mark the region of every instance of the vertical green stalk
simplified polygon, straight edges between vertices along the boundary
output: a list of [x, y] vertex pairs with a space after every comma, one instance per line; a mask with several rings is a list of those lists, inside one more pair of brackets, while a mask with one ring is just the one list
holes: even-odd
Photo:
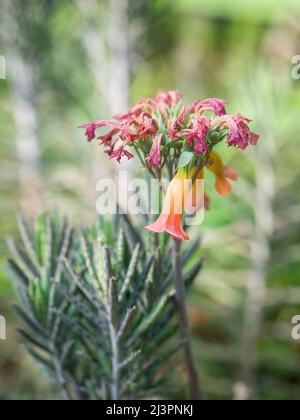
[[[158, 234], [154, 234], [153, 237], [153, 243], [155, 262], [155, 277], [158, 281], [158, 283], [160, 282], [162, 265], [161, 253], [160, 240], [160, 235]], [[163, 211], [162, 210], [162, 201], [163, 191], [161, 183], [161, 173], [159, 173], [159, 176], [155, 179], [157, 179], [160, 185], [159, 186], [159, 212]]]
[[191, 340], [191, 333], [189, 324], [187, 307], [186, 302], [186, 292], [182, 273], [181, 252], [181, 242], [177, 240], [173, 239], [172, 245], [173, 255], [173, 265], [176, 287], [176, 299], [178, 310], [181, 336], [184, 342], [183, 350], [184, 352], [185, 362], [189, 379], [191, 400], [202, 400], [202, 395], [196, 364], [193, 355]]
[[111, 340], [112, 360], [112, 376], [111, 393], [111, 397], [114, 401], [119, 399], [119, 355], [117, 339], [116, 332], [114, 327], [112, 323], [110, 321], [110, 336]]
[[119, 399], [119, 384], [120, 380], [119, 375], [119, 352], [117, 334], [117, 292], [116, 281], [114, 277], [112, 277], [112, 271], [111, 256], [108, 247], [104, 247], [103, 251], [103, 261], [104, 275], [106, 287], [106, 304], [107, 310], [109, 331], [111, 346], [111, 366], [112, 370], [111, 387], [111, 399], [115, 401]]

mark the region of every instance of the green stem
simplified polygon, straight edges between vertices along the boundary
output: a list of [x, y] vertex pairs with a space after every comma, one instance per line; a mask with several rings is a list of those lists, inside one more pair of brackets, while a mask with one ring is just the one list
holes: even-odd
[[186, 300], [186, 292], [182, 273], [181, 250], [181, 245], [180, 241], [173, 239], [172, 247], [173, 251], [173, 264], [175, 276], [176, 290], [176, 299], [178, 310], [181, 336], [184, 342], [183, 348], [187, 372], [189, 377], [190, 393], [192, 400], [202, 400], [202, 395], [196, 364], [193, 355], [191, 340], [191, 333], [189, 324]]
[[148, 167], [150, 166], [146, 164], [141, 155], [139, 149], [138, 151], [138, 147], [134, 146], [134, 148], [143, 167], [155, 178], [156, 178], [156, 174], [155, 173], [152, 169], [152, 168]]
[[110, 336], [111, 340], [112, 360], [112, 374], [111, 393], [111, 397], [114, 401], [118, 400], [119, 394], [119, 362], [118, 345], [117, 341], [116, 332], [112, 324], [110, 322]]

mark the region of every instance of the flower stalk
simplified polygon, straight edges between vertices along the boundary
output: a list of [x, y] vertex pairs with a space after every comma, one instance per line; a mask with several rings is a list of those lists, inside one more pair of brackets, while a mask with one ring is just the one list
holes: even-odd
[[191, 339], [191, 332], [189, 323], [186, 299], [186, 292], [182, 272], [181, 249], [181, 242], [177, 240], [173, 239], [172, 243], [173, 255], [173, 265], [176, 289], [176, 300], [178, 311], [179, 320], [181, 336], [184, 343], [183, 348], [187, 373], [189, 378], [190, 394], [192, 400], [201, 400], [203, 399], [196, 365], [193, 354]]

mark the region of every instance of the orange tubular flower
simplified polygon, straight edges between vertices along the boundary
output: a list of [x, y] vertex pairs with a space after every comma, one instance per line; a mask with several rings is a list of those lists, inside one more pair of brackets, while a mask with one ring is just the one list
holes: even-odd
[[184, 230], [182, 224], [182, 219], [184, 203], [184, 181], [185, 179], [183, 171], [178, 171], [177, 175], [173, 179], [170, 184], [167, 191], [166, 197], [161, 215], [155, 223], [146, 227], [146, 229], [152, 232], [157, 233], [161, 233], [165, 232], [168, 233], [178, 240], [189, 240], [189, 237]]
[[238, 174], [232, 169], [224, 165], [222, 159], [218, 153], [213, 151], [210, 156], [212, 161], [206, 168], [215, 174], [216, 178], [215, 188], [220, 195], [227, 196], [232, 193], [232, 188], [231, 184], [228, 179], [235, 181], [238, 179]]
[[[174, 238], [178, 240], [189, 240], [190, 238], [184, 230], [182, 222], [182, 217], [185, 209], [190, 214], [200, 211], [203, 207], [207, 208], [209, 201], [203, 190], [203, 184], [195, 181], [203, 180], [204, 176], [204, 169], [198, 173], [192, 185], [187, 182], [192, 182], [195, 175], [196, 167], [188, 173], [185, 169], [180, 169], [169, 185], [166, 196], [162, 212], [157, 221], [153, 224], [146, 227], [147, 230], [156, 233], [168, 233]], [[224, 196], [228, 195], [233, 191], [229, 179], [233, 181], [237, 180], [238, 174], [230, 168], [224, 165], [222, 160], [219, 154], [213, 151], [210, 155], [210, 159], [207, 169], [215, 174], [216, 178], [216, 182], [215, 186], [218, 193]]]
[[[186, 232], [184, 230], [182, 223], [182, 217], [185, 209], [190, 213], [200, 210], [204, 203], [199, 203], [198, 194], [200, 193], [197, 182], [194, 182], [191, 189], [188, 181], [191, 182], [196, 170], [192, 170], [188, 175], [184, 169], [180, 169], [169, 185], [166, 196], [162, 212], [157, 221], [153, 224], [146, 227], [147, 230], [156, 233], [161, 233], [165, 232], [170, 234], [174, 238], [178, 240], [183, 240], [185, 241], [190, 239]], [[197, 176], [197, 180], [203, 179], [203, 171], [201, 171]]]

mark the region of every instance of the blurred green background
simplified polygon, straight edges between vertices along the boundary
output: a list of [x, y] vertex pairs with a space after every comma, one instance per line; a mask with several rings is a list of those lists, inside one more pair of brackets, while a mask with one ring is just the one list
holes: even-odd
[[[228, 199], [217, 197], [208, 181], [212, 204], [201, 230], [203, 234], [203, 253], [206, 259], [204, 271], [197, 281], [190, 300], [190, 316], [193, 327], [195, 351], [207, 399], [300, 399], [300, 341], [291, 339], [292, 317], [300, 312], [300, 220], [299, 188], [300, 176], [299, 153], [300, 80], [292, 79], [292, 57], [300, 54], [300, 5], [298, 0], [243, 0], [100, 0], [2, 0], [0, 7], [0, 54], [6, 58], [7, 78], [0, 81], [1, 147], [0, 196], [0, 314], [7, 318], [8, 339], [0, 342], [0, 399], [49, 399], [57, 396], [47, 379], [25, 354], [16, 333], [17, 321], [11, 306], [15, 299], [4, 268], [6, 253], [5, 236], [16, 234], [15, 215], [21, 211], [32, 219], [38, 210], [57, 206], [76, 223], [95, 221], [96, 183], [100, 177], [116, 174], [118, 167], [106, 159], [98, 145], [87, 146], [77, 125], [92, 120], [108, 117], [122, 111], [135, 101], [163, 89], [179, 89], [184, 93], [186, 101], [204, 97], [224, 97], [230, 101], [229, 112], [241, 112], [255, 121], [255, 130], [262, 135], [259, 147], [246, 152], [226, 151], [228, 163], [240, 172], [241, 178], [235, 186], [235, 194]], [[185, 375], [182, 367], [165, 397], [182, 399], [185, 395]]]

